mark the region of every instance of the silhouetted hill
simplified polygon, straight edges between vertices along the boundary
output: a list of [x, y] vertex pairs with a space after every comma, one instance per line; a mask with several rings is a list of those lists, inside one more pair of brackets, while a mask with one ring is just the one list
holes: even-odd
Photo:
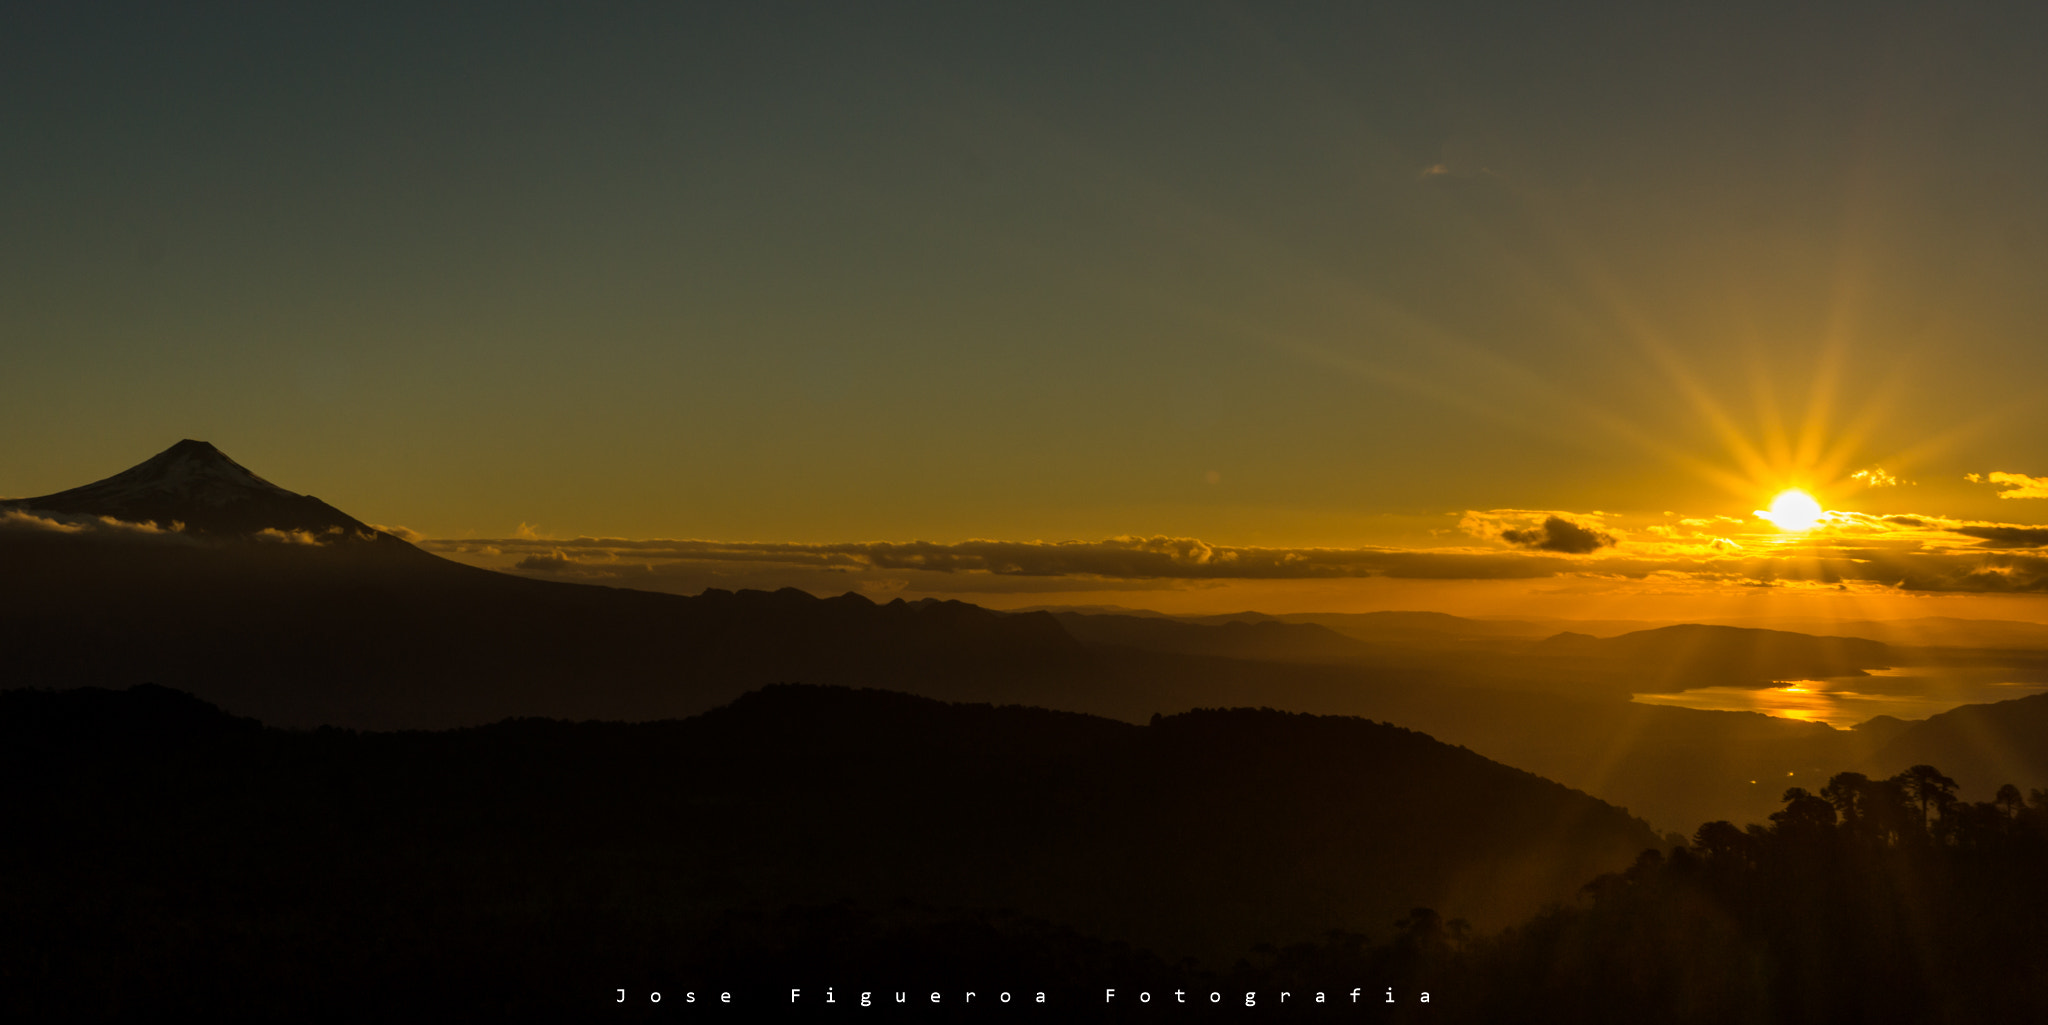
[[1319, 625], [1285, 623], [1272, 620], [1253, 622], [1234, 620], [1197, 623], [1168, 618], [1062, 612], [1053, 614], [1072, 636], [1086, 644], [1121, 646], [1147, 650], [1283, 661], [1342, 661], [1369, 656], [1371, 648]]
[[1583, 658], [1594, 657], [1610, 649], [1604, 647], [1600, 639], [1588, 634], [1566, 631], [1548, 637], [1528, 650], [1535, 657], [1562, 658]]
[[1874, 742], [1874, 749], [1879, 749], [1907, 731], [1920, 724], [1924, 720], [1905, 720], [1889, 715], [1878, 715], [1856, 725], [1853, 729], [1857, 735]]
[[1832, 637], [1724, 626], [1682, 624], [1602, 639], [1574, 633], [1561, 633], [1532, 648], [1530, 656], [1559, 660], [1584, 672], [1634, 678], [1633, 690], [1648, 693], [1707, 686], [1766, 686], [1775, 681], [1866, 675], [1863, 670], [1896, 664], [1892, 652], [1883, 644], [1859, 638]]
[[1002, 923], [1055, 947], [1037, 978], [1096, 985], [1103, 938], [1157, 951], [1165, 965], [1188, 953], [1226, 964], [1261, 940], [1285, 944], [1339, 929], [1378, 934], [1418, 904], [1498, 928], [1622, 864], [1656, 839], [1639, 820], [1585, 795], [1407, 730], [1365, 721], [1245, 709], [1166, 716], [1147, 726], [1039, 709], [950, 704], [885, 692], [782, 685], [692, 719], [635, 724], [522, 720], [441, 733], [266, 730], [164, 689], [0, 692], [0, 793], [11, 816], [3, 848], [13, 904], [1, 927], [11, 1002], [43, 995], [74, 1017], [201, 1005], [229, 1018], [275, 1010], [320, 994], [319, 1016], [347, 1017], [395, 994], [452, 993], [457, 1008], [597, 1006], [618, 985], [831, 985], [851, 968], [895, 985], [934, 951], [793, 946], [818, 908], [861, 921], [873, 909], [926, 907]]
[[55, 686], [146, 680], [193, 691], [228, 708], [282, 725], [423, 728], [469, 725], [515, 715], [648, 720], [696, 713], [762, 684], [791, 680], [881, 684], [942, 678], [962, 697], [1009, 680], [1047, 675], [1081, 657], [1080, 647], [1048, 616], [1005, 616], [958, 602], [874, 603], [854, 594], [823, 601], [803, 592], [708, 591], [697, 597], [528, 580], [449, 563], [406, 546], [418, 559], [389, 559], [373, 546], [141, 544], [92, 538], [0, 539], [10, 563], [10, 587], [0, 594], [0, 649], [8, 652], [8, 684]]
[[646, 720], [698, 714], [755, 687], [786, 680], [878, 686], [947, 699], [1015, 703], [1090, 712], [1135, 722], [1196, 707], [1255, 704], [1397, 722], [1610, 799], [1669, 828], [1704, 819], [1762, 814], [1789, 773], [1860, 760], [1852, 734], [1761, 716], [1633, 705], [1622, 698], [1578, 698], [1492, 687], [1465, 661], [1419, 658], [1411, 664], [1317, 665], [1079, 645], [1050, 615], [1004, 615], [958, 603], [872, 603], [855, 595], [822, 601], [800, 592], [709, 592], [694, 598], [514, 578], [443, 561], [366, 558], [367, 546], [150, 544], [64, 537], [4, 540], [11, 586], [0, 593], [0, 678], [8, 686], [71, 686], [147, 680], [192, 691], [233, 711], [289, 726], [458, 727], [510, 716]]
[[1294, 613], [1277, 615], [1247, 611], [1215, 616], [1190, 617], [1191, 621], [1203, 623], [1243, 622], [1273, 622], [1321, 626], [1353, 639], [1370, 642], [1409, 644], [1432, 644], [1479, 639], [1530, 638], [1542, 636], [1547, 632], [1535, 625], [1518, 621], [1477, 620], [1432, 611], [1383, 611], [1364, 613]]
[[71, 491], [12, 502], [0, 539], [10, 585], [0, 593], [0, 643], [7, 686], [68, 686], [145, 680], [186, 689], [235, 711], [279, 724], [394, 728], [469, 725], [514, 715], [638, 719], [693, 715], [761, 684], [790, 680], [885, 684], [902, 680], [945, 679], [958, 697], [1074, 662], [1081, 649], [1049, 616], [1005, 616], [959, 602], [874, 603], [854, 595], [822, 601], [802, 592], [708, 592], [695, 598], [512, 577], [446, 561], [362, 524], [320, 501], [270, 485], [204, 442], [185, 441], [125, 473]]
[[1775, 629], [1869, 639], [1895, 646], [2027, 650], [2048, 649], [2048, 624], [2019, 621], [1962, 619], [1954, 617], [1919, 617], [1889, 620], [1847, 620], [1813, 617], [1781, 617], [1766, 621], [1727, 621], [1730, 626], [1770, 626]]
[[1538, 638], [1529, 635], [1530, 623], [1477, 621], [1436, 613], [1403, 612], [1273, 616], [1251, 613], [1183, 619], [1113, 615], [1067, 611], [1056, 614], [1071, 633], [1084, 642], [1156, 651], [1272, 661], [1329, 663], [1429, 680], [1432, 684], [1500, 690], [1537, 690], [1576, 697], [1623, 696], [1710, 687], [1761, 687], [1777, 681], [1866, 675], [1864, 669], [1896, 664], [1894, 653], [1880, 643], [1855, 638], [1821, 637], [1766, 630], [1685, 624], [1604, 637], [1568, 631]]
[[1869, 760], [1873, 771], [1888, 775], [1918, 764], [1941, 765], [1961, 786], [1964, 799], [1989, 800], [1995, 788], [2008, 782], [2024, 789], [2048, 788], [2048, 694], [2040, 694], [1996, 703], [1965, 705], [1933, 716], [1902, 731]]

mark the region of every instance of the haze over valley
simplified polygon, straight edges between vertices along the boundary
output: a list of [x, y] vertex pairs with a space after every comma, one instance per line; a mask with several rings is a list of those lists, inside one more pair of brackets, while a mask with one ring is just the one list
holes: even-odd
[[[1777, 805], [1778, 791], [1854, 765], [1895, 773], [1895, 750], [1939, 750], [1951, 707], [1891, 670], [1906, 660], [1999, 673], [1982, 693], [2021, 692], [2048, 652], [2026, 647], [1903, 646], [1874, 640], [1732, 626], [1608, 624], [1606, 638], [1541, 624], [1418, 613], [1166, 616], [1096, 610], [1001, 612], [956, 601], [876, 602], [857, 593], [822, 598], [796, 589], [678, 595], [513, 577], [440, 559], [317, 500], [277, 488], [205, 442], [186, 440], [121, 475], [51, 496], [10, 501], [6, 542], [16, 584], [2, 600], [12, 679], [40, 686], [83, 686], [128, 679], [186, 690], [232, 713], [291, 728], [450, 729], [527, 716], [638, 721], [695, 716], [779, 681], [879, 687], [948, 700], [1024, 705], [1101, 715], [1136, 723], [1206, 707], [1265, 707], [1368, 718], [1408, 727], [1604, 798], [1670, 830], [1717, 818], [1760, 818]], [[1804, 707], [1777, 715], [1682, 707], [1689, 694], [1779, 694], [1800, 686], [1886, 693], [1928, 714], [1831, 723]], [[2007, 783], [2048, 786], [2036, 752], [1994, 754], [1992, 762], [2024, 774], [1962, 779], [1968, 794]], [[2025, 640], [2022, 623], [1948, 623], [1949, 635]], [[2040, 703], [2015, 698], [1980, 703], [1996, 718]], [[1889, 636], [1927, 636], [1909, 622]]]

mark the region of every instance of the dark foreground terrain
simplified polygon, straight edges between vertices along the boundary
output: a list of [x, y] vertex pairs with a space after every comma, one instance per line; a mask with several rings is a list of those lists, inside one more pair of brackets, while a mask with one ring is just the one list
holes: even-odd
[[144, 685], [128, 690], [0, 691], [0, 784], [9, 817], [0, 854], [0, 1014], [9, 1020], [150, 1019], [181, 1012], [225, 1020], [712, 1018], [991, 1020], [1027, 1019], [1812, 1022], [2038, 1020], [2048, 997], [2048, 792], [1963, 803], [1952, 780], [1924, 765], [1886, 780], [1842, 772], [1818, 792], [1793, 789], [1769, 825], [1704, 824], [1687, 844], [1659, 840], [1619, 809], [1408, 730], [1352, 719], [1249, 710], [1194, 712], [1138, 725], [1038, 709], [956, 705], [885, 692], [781, 685], [690, 720], [635, 724], [522, 720], [447, 732], [281, 731], [229, 715], [184, 693]]
[[[1074, 992], [1209, 977], [1262, 950], [1366, 930], [1382, 938], [1424, 906], [1492, 928], [1522, 919], [1656, 841], [1642, 822], [1585, 795], [1406, 730], [1361, 720], [1248, 710], [1183, 713], [1142, 726], [1071, 713], [944, 703], [887, 692], [782, 685], [689, 720], [634, 724], [522, 720], [447, 732], [282, 731], [231, 716], [182, 692], [145, 687], [0, 692], [4, 756], [7, 1003], [26, 1016], [138, 1017], [178, 1007], [232, 1017], [341, 1017], [408, 1009], [588, 1012], [616, 993], [737, 991], [754, 1004], [789, 988], [1052, 991], [1071, 1007]], [[1386, 974], [1331, 972], [1325, 988], [1374, 985]]]

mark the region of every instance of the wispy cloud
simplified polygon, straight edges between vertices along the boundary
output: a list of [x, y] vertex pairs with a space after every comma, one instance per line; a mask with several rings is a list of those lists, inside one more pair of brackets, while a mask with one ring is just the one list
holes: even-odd
[[383, 532], [406, 542], [416, 544], [426, 539], [423, 534], [406, 526], [371, 524], [372, 529]]
[[311, 546], [321, 546], [342, 542], [349, 535], [342, 528], [337, 527], [321, 532], [301, 530], [285, 530], [278, 528], [266, 528], [250, 535], [251, 539], [260, 543]]
[[2034, 477], [2022, 474], [1999, 471], [1995, 471], [1981, 477], [1975, 474], [1966, 475], [1966, 481], [1991, 483], [2000, 487], [1998, 497], [2003, 499], [2026, 498], [2048, 498], [2048, 477]]
[[0, 534], [88, 537], [104, 539], [183, 544], [197, 543], [180, 529], [160, 527], [152, 523], [134, 523], [106, 517], [72, 515], [15, 508], [0, 508]]

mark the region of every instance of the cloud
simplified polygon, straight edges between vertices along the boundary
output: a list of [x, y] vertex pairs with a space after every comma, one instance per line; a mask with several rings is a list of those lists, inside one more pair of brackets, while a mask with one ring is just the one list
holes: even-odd
[[515, 569], [538, 572], [555, 573], [570, 572], [588, 564], [584, 561], [571, 558], [557, 550], [550, 553], [529, 555], [514, 564]]
[[1540, 526], [1526, 529], [1503, 529], [1498, 536], [1514, 545], [1540, 550], [1572, 554], [1588, 554], [1604, 547], [1614, 546], [1617, 542], [1611, 534], [1579, 524], [1556, 515], [1547, 516]]
[[317, 546], [324, 543], [322, 537], [309, 531], [287, 531], [276, 528], [266, 528], [251, 535], [254, 540], [267, 543]]
[[1380, 576], [1416, 579], [1512, 579], [1550, 576], [1573, 568], [1569, 560], [1494, 551], [1375, 548], [1265, 548], [1222, 546], [1194, 538], [1162, 536], [1126, 537], [1094, 541], [859, 542], [828, 544], [719, 542], [698, 540], [548, 539], [428, 540], [421, 546], [444, 554], [515, 556], [514, 568], [550, 573], [599, 571], [624, 576], [674, 562], [710, 567], [756, 564], [845, 573], [911, 573], [1132, 580], [1318, 579]]
[[11, 507], [0, 507], [0, 535], [62, 537], [73, 537], [181, 544], [197, 544], [195, 540], [183, 533], [181, 524], [166, 528], [151, 523], [136, 523], [105, 517], [76, 515]]
[[1962, 525], [1949, 528], [1954, 533], [1985, 540], [1987, 547], [2010, 548], [2048, 547], [2048, 527], [2004, 525]]
[[1894, 542], [1928, 553], [1960, 553], [1993, 549], [2036, 548], [2048, 547], [2048, 525], [1957, 520], [1920, 514], [1895, 514], [1879, 516], [1857, 513], [1837, 513], [1833, 526], [1837, 535], [1845, 538], [1854, 535], [1865, 537], [1874, 543]]
[[374, 539], [375, 534], [365, 531], [352, 531], [340, 526], [335, 526], [319, 532], [303, 530], [286, 530], [279, 528], [265, 528], [249, 535], [249, 539], [262, 543], [310, 546], [322, 546], [342, 543], [351, 539], [365, 541]]
[[1862, 482], [1866, 487], [1875, 488], [1897, 486], [1901, 483], [1897, 477], [1889, 473], [1880, 467], [1872, 467], [1850, 475], [1850, 479]]
[[1875, 569], [1896, 568], [1899, 572], [1895, 586], [1902, 590], [1925, 591], [2011, 593], [2048, 593], [2048, 559], [2041, 556], [1999, 553], [1986, 553], [1974, 556], [1944, 554], [1912, 555], [1900, 558], [1875, 560]]
[[412, 544], [417, 544], [425, 539], [423, 534], [405, 526], [372, 524], [371, 528]]
[[[2002, 499], [2025, 498], [2048, 498], [2048, 477], [2033, 477], [2021, 474], [2004, 472], [1990, 472], [1984, 479], [2003, 488], [1997, 495]], [[1977, 475], [1968, 475], [1966, 479], [1973, 478]]]

